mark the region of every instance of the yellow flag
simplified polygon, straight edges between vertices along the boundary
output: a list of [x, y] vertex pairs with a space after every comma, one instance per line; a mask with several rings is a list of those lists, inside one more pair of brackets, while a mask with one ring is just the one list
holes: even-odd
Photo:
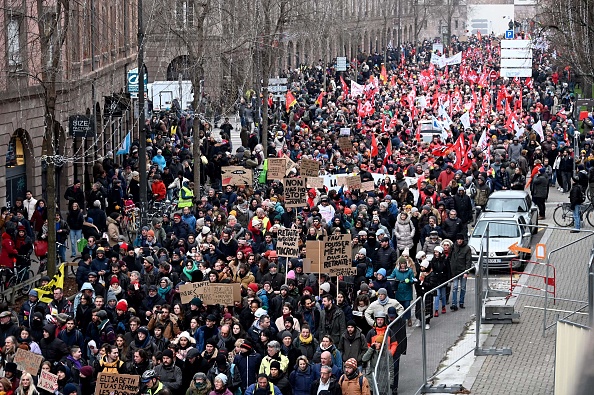
[[56, 273], [48, 284], [42, 287], [36, 288], [35, 289], [38, 293], [38, 297], [41, 302], [48, 304], [52, 302], [53, 298], [53, 292], [55, 288], [63, 288], [64, 284], [65, 270], [65, 265], [61, 264]]

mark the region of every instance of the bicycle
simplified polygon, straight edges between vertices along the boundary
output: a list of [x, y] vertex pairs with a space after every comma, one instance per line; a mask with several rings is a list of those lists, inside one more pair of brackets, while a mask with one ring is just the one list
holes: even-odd
[[[30, 268], [30, 264], [28, 265], [24, 265], [19, 268], [18, 267], [10, 268], [4, 267], [0, 268], [0, 302], [5, 301], [5, 296], [4, 292], [8, 289], [13, 287], [35, 276], [34, 272]], [[33, 283], [21, 288], [20, 292], [22, 296], [26, 296], [33, 287]], [[28, 258], [24, 256], [20, 257], [26, 259], [30, 262]]]
[[[559, 203], [555, 209], [553, 213], [553, 219], [556, 225], [563, 227], [570, 227], [574, 225], [574, 220], [573, 211], [570, 207], [570, 203]], [[585, 216], [587, 221], [589, 225], [594, 227], [594, 220], [591, 215], [594, 210], [594, 205], [591, 201], [590, 203], [580, 205], [580, 217], [582, 222]]]
[[120, 224], [122, 232], [126, 232], [129, 241], [133, 241], [136, 236], [140, 227], [140, 209], [136, 207], [131, 207], [124, 210], [122, 218]]

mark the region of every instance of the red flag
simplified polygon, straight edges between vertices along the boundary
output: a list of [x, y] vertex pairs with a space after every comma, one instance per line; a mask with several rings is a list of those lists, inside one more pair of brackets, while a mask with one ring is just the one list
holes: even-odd
[[385, 155], [383, 162], [383, 165], [385, 166], [388, 164], [393, 162], [388, 158], [391, 158], [392, 154], [392, 146], [391, 139], [389, 139], [387, 145]]
[[384, 85], [388, 83], [388, 77], [385, 65], [382, 64], [379, 79], [380, 77], [380, 79]]
[[421, 140], [421, 132], [420, 134], [421, 129], [420, 122], [417, 127], [415, 135], [415, 140], [416, 138], [417, 142], [420, 142]]
[[441, 145], [436, 147], [432, 149], [432, 152], [431, 152], [433, 156], [437, 156], [442, 157], [446, 155], [448, 151], [452, 149], [452, 145], [450, 144], [446, 145]]
[[286, 97], [286, 112], [289, 112], [292, 106], [296, 104], [297, 102], [296, 98], [294, 96], [290, 90], [287, 90]]
[[456, 158], [453, 166], [465, 172], [470, 168], [470, 161], [467, 154], [467, 149], [465, 146], [464, 137], [462, 133], [461, 133], [452, 148]]
[[371, 156], [373, 157], [377, 157], [378, 153], [379, 155], [378, 144], [374, 133], [372, 133], [371, 142]]
[[396, 84], [397, 79], [396, 75], [392, 75], [392, 78], [391, 76], [389, 87], [393, 88]]
[[318, 97], [315, 102], [315, 104], [317, 104], [321, 107], [322, 107], [323, 99], [325, 96], [326, 91], [321, 91], [320, 95]]
[[347, 85], [342, 76], [340, 76], [340, 80], [344, 97], [346, 98], [349, 94], [349, 90]]
[[477, 38], [480, 42], [482, 39], [482, 35], [480, 31], [477, 31]]

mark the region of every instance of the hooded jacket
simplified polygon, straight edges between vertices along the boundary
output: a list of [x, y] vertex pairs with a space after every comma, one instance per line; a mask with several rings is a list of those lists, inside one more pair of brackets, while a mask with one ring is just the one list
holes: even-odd
[[49, 335], [46, 339], [45, 337], [40, 340], [39, 345], [41, 349], [43, 357], [47, 360], [53, 363], [59, 361], [68, 354], [68, 349], [66, 345], [62, 340], [55, 338], [56, 326], [53, 324], [46, 324], [43, 329], [49, 333]]

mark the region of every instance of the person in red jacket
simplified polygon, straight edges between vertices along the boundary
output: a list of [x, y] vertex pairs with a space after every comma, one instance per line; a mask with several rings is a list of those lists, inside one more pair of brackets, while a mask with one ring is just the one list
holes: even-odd
[[11, 236], [7, 233], [3, 233], [2, 236], [1, 246], [2, 248], [0, 254], [0, 266], [10, 268], [14, 268], [16, 256], [19, 254], [15, 246], [15, 244]]
[[155, 201], [161, 201], [165, 200], [167, 191], [167, 189], [164, 183], [159, 175], [155, 175], [153, 185], [152, 183], [151, 188]]

